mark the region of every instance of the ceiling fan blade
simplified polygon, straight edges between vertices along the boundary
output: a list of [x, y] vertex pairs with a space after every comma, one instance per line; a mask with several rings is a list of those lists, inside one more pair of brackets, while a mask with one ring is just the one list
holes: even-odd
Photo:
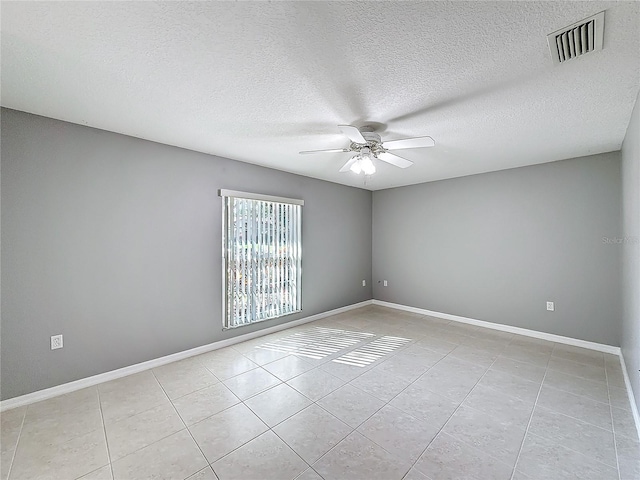
[[431, 137], [427, 136], [417, 137], [397, 140], [387, 141], [382, 144], [383, 148], [391, 150], [400, 149], [431, 147], [435, 145], [435, 141]]
[[349, 171], [352, 165], [356, 162], [357, 158], [354, 156], [354, 157], [347, 161], [339, 171], [340, 172], [345, 172]]
[[305, 154], [324, 153], [339, 153], [348, 152], [351, 150], [347, 149], [328, 149], [326, 150], [322, 150], [304, 151], [300, 151], [299, 154]]
[[367, 140], [363, 137], [361, 133], [357, 127], [349, 125], [338, 125], [343, 134], [349, 138], [353, 142], [359, 144], [366, 144]]
[[411, 161], [391, 153], [387, 152], [382, 152], [377, 155], [378, 159], [398, 167], [402, 168], [406, 168], [411, 166], [414, 162]]

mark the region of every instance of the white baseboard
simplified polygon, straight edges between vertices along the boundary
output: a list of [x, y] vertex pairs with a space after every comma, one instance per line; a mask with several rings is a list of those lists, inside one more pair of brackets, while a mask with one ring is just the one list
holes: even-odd
[[495, 323], [444, 313], [377, 300], [372, 300], [373, 304], [390, 308], [441, 318], [458, 322], [521, 335], [550, 341], [589, 349], [616, 355], [620, 355], [620, 347], [597, 343], [533, 330], [518, 327]]
[[632, 413], [635, 423], [636, 428], [638, 433], [638, 437], [640, 438], [640, 417], [634, 395], [627, 369], [623, 354], [621, 352], [620, 357], [621, 366], [623, 373], [624, 379], [628, 395], [631, 406]]
[[88, 377], [16, 397], [0, 401], [0, 412], [37, 402], [109, 381], [120, 378], [204, 353], [222, 348], [293, 327], [372, 304], [372, 299], [362, 302], [342, 307], [264, 329], [190, 349], [129, 366]]

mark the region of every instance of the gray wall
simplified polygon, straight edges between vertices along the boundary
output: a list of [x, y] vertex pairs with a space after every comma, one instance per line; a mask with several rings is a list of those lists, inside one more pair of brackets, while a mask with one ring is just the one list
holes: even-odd
[[[619, 346], [620, 314], [620, 249], [618, 245], [603, 243], [603, 237], [620, 237], [620, 153], [606, 154], [373, 192], [373, 258], [374, 298], [425, 309]], [[546, 300], [555, 302], [556, 312], [546, 312]], [[388, 279], [388, 288], [377, 282]]]
[[[317, 180], [14, 111], [2, 109], [2, 239], [1, 399], [9, 398], [332, 309], [371, 299], [371, 192]], [[221, 199], [216, 195], [219, 187], [303, 199], [303, 313], [232, 331], [221, 331]], [[64, 349], [53, 351], [48, 347], [50, 335], [64, 334]]]
[[621, 347], [638, 408], [640, 409], [640, 257], [640, 94], [633, 110], [632, 116], [622, 148], [622, 227], [624, 242], [621, 246], [622, 252], [622, 340]]

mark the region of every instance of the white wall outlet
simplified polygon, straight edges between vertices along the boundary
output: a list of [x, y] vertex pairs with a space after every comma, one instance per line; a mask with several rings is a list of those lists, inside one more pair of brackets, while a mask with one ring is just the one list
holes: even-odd
[[362, 280], [362, 286], [365, 287], [366, 285], [366, 280]]
[[62, 334], [58, 335], [51, 336], [51, 350], [59, 349], [63, 348], [63, 335]]
[[555, 309], [554, 302], [546, 301], [547, 311], [554, 311]]
[[386, 287], [388, 286], [388, 281], [386, 280], [383, 281], [383, 286]]

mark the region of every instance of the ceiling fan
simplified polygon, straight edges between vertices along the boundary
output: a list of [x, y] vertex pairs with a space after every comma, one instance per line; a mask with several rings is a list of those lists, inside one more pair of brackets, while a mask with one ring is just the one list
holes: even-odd
[[376, 169], [373, 160], [379, 160], [401, 168], [406, 168], [412, 166], [413, 162], [388, 151], [393, 150], [413, 148], [431, 147], [435, 145], [434, 140], [428, 136], [417, 137], [383, 142], [378, 134], [373, 132], [372, 127], [363, 127], [359, 128], [349, 125], [338, 125], [343, 134], [349, 138], [351, 142], [349, 148], [307, 151], [301, 151], [300, 154], [328, 153], [355, 152], [354, 156], [343, 165], [339, 172], [351, 171], [357, 174], [363, 173], [369, 175], [375, 173]]

